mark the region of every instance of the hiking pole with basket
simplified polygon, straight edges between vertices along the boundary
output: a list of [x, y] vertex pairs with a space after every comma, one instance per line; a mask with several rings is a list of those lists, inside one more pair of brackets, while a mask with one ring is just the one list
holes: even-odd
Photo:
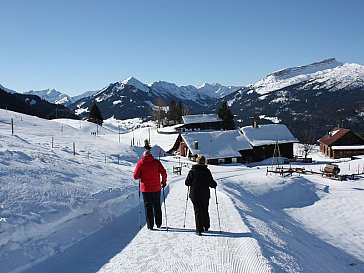
[[164, 205], [165, 212], [166, 226], [167, 231], [168, 231], [167, 216], [166, 208], [165, 195], [164, 187], [161, 189], [163, 189], [163, 193]]
[[217, 209], [218, 219], [219, 225], [219, 229], [221, 235], [221, 228], [220, 219], [218, 205], [217, 195], [216, 188], [215, 189], [215, 196]]
[[185, 224], [187, 211], [188, 200], [189, 194], [189, 185], [188, 188], [186, 200], [185, 212], [184, 221], [183, 227], [185, 228]]
[[141, 206], [140, 202], [141, 192], [140, 184], [141, 182], [139, 178], [139, 184], [138, 182], [139, 186], [139, 229], [141, 229]]

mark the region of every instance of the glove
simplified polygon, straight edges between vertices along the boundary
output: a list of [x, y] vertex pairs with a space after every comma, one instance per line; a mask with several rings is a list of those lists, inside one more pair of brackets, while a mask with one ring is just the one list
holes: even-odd
[[166, 185], [166, 182], [162, 182], [161, 185], [163, 189]]

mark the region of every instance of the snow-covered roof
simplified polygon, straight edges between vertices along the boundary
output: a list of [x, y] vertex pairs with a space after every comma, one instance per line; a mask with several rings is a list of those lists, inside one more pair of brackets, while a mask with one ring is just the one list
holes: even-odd
[[334, 150], [364, 150], [364, 145], [351, 145], [349, 146], [333, 146], [331, 147], [333, 151]]
[[178, 124], [176, 125], [163, 127], [158, 129], [157, 131], [160, 133], [164, 133], [168, 134], [177, 133], [180, 131], [178, 130], [176, 130], [184, 125], [182, 124]]
[[[241, 157], [239, 150], [248, 150], [252, 148], [245, 136], [241, 134], [238, 130], [232, 130], [230, 131], [223, 131], [201, 132], [193, 132], [181, 134], [181, 135], [192, 154], [201, 154], [210, 159], [222, 158]], [[198, 142], [198, 149], [195, 149], [195, 142]]]
[[345, 135], [350, 132], [350, 130], [345, 128], [338, 128], [340, 129], [333, 130], [326, 135], [321, 138], [320, 141], [321, 142], [326, 145], [330, 145], [329, 146], [335, 143], [336, 142]]
[[219, 115], [215, 114], [200, 114], [198, 115], [186, 115], [182, 117], [184, 124], [204, 123], [211, 122], [218, 122], [223, 120], [217, 116]]
[[268, 124], [266, 125], [260, 125], [255, 128], [252, 126], [246, 126], [241, 128], [241, 130], [252, 146], [258, 146], [275, 144], [276, 142], [281, 143], [294, 143], [298, 141], [284, 124]]

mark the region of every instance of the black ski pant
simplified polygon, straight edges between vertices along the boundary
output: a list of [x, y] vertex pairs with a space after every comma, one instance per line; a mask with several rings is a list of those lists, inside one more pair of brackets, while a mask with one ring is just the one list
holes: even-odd
[[142, 192], [143, 196], [144, 204], [146, 219], [147, 227], [151, 230], [154, 226], [154, 219], [157, 226], [158, 227], [160, 227], [162, 223], [162, 213], [160, 199], [160, 191], [156, 191], [158, 192]]
[[206, 230], [210, 228], [210, 221], [208, 209], [209, 205], [209, 198], [205, 198], [201, 199], [193, 200], [192, 201], [194, 207], [195, 215], [196, 231], [199, 232], [203, 232], [205, 228]]

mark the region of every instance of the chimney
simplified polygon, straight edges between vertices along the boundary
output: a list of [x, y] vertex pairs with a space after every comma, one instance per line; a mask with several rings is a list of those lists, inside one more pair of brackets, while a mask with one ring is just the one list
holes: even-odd
[[258, 128], [259, 126], [258, 127], [258, 122], [255, 116], [253, 119], [253, 126], [252, 124], [253, 128]]
[[194, 143], [194, 147], [195, 149], [199, 149], [199, 145], [198, 141], [195, 141]]

